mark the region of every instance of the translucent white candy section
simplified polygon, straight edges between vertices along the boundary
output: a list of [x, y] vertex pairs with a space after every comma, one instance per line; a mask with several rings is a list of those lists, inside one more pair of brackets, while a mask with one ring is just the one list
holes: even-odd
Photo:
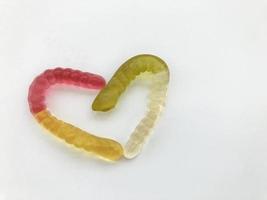
[[147, 112], [144, 118], [142, 119], [133, 132], [130, 137], [124, 148], [124, 156], [129, 159], [131, 159], [137, 156], [141, 151], [143, 146], [148, 138], [151, 134], [156, 123], [156, 122], [160, 115], [165, 105], [166, 94], [167, 92], [167, 88], [169, 80], [169, 73], [166, 71], [159, 73], [155, 75], [154, 74], [151, 76], [152, 80], [151, 91], [149, 95], [149, 99], [148, 108]]

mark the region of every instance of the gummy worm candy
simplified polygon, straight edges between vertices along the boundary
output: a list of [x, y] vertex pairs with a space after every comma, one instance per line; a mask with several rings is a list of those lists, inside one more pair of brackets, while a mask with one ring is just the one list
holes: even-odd
[[102, 111], [104, 112], [113, 109], [116, 105], [119, 99], [119, 98], [126, 89], [131, 82], [139, 75], [145, 72], [149, 72], [152, 76], [152, 81], [153, 83], [149, 97], [148, 109], [146, 115], [137, 126], [131, 135], [127, 143], [124, 148], [124, 156], [127, 158], [133, 158], [139, 154], [146, 140], [151, 133], [156, 121], [158, 118], [165, 104], [167, 88], [169, 81], [169, 72], [167, 64], [162, 60], [158, 57], [151, 55], [139, 55], [134, 57], [133, 57], [124, 63], [115, 73], [104, 89], [102, 89], [94, 101], [92, 105], [92, 109], [96, 111]]
[[[35, 78], [29, 89], [28, 99], [31, 112], [39, 123], [46, 129], [50, 131], [54, 135], [66, 142], [80, 149], [82, 149], [100, 158], [111, 161], [115, 161], [121, 158], [123, 154], [127, 158], [132, 158], [139, 154], [146, 140], [151, 133], [156, 121], [159, 117], [165, 103], [167, 88], [169, 80], [169, 71], [165, 62], [156, 56], [150, 55], [138, 55], [125, 62], [117, 71], [109, 82], [105, 88], [105, 81], [101, 76], [76, 70], [59, 68], [47, 70]], [[111, 139], [96, 136], [86, 132], [70, 124], [58, 119], [50, 113], [46, 106], [45, 99], [47, 90], [52, 86], [56, 84], [67, 84], [90, 89], [103, 89], [96, 98], [92, 105], [92, 109], [96, 111], [107, 111], [113, 109], [116, 105], [121, 95], [132, 81], [142, 74], [151, 74], [152, 84], [149, 97], [148, 110], [145, 116], [137, 126], [124, 147], [119, 143]]]
[[68, 143], [80, 149], [82, 149], [98, 157], [102, 158], [106, 160], [114, 161], [119, 159], [123, 154], [123, 149], [121, 145], [117, 142], [113, 140], [106, 138], [98, 137], [82, 130], [70, 124], [58, 119], [49, 112], [51, 111], [48, 110], [45, 102], [46, 92], [50, 87], [56, 84], [67, 84], [85, 88], [90, 89], [102, 89], [105, 85], [105, 80], [101, 76], [93, 74], [70, 69], [57, 68], [48, 70], [36, 77], [32, 83], [29, 89], [28, 100], [31, 112], [37, 120], [44, 128], [48, 130], [54, 135]]

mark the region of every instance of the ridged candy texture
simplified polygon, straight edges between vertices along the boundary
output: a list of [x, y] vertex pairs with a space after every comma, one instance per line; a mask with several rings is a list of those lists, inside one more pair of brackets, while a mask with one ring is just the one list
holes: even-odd
[[80, 129], [70, 124], [58, 119], [49, 112], [51, 111], [48, 110], [45, 102], [47, 90], [52, 86], [56, 84], [62, 84], [73, 85], [89, 89], [102, 89], [105, 85], [105, 80], [101, 76], [90, 73], [69, 69], [57, 68], [55, 69], [47, 70], [43, 73], [34, 79], [29, 89], [28, 100], [31, 112], [40, 124], [54, 135], [64, 141], [80, 149], [82, 149], [98, 157], [106, 160], [113, 161], [120, 159], [123, 154], [123, 149], [121, 145], [117, 142], [113, 140], [106, 138], [98, 137], [94, 135]]
[[113, 109], [116, 105], [121, 95], [126, 89], [132, 81], [136, 79], [136, 77], [145, 72], [152, 74], [152, 86], [150, 91], [148, 107], [147, 113], [137, 126], [133, 132], [130, 136], [128, 141], [124, 147], [124, 156], [129, 159], [133, 158], [138, 155], [141, 151], [144, 144], [152, 132], [152, 130], [165, 104], [167, 89], [169, 81], [169, 72], [167, 64], [162, 60], [158, 57], [151, 55], [139, 55], [130, 59], [123, 64], [115, 73], [104, 89], [102, 89], [94, 101], [92, 105], [92, 109], [96, 111], [107, 111]]

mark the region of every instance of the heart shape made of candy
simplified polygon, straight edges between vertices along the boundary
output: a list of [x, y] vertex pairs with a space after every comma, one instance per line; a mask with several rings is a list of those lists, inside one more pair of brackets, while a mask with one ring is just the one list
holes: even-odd
[[[164, 106], [166, 97], [167, 89], [169, 81], [169, 71], [167, 65], [163, 60], [156, 56], [152, 55], [143, 54], [131, 58], [124, 63], [115, 73], [106, 86], [105, 81], [101, 76], [94, 74], [68, 68], [57, 68], [47, 70], [35, 78], [29, 89], [28, 100], [31, 112], [40, 124], [54, 135], [77, 148], [82, 149], [104, 160], [113, 161], [119, 160], [123, 155], [127, 158], [133, 158], [139, 154], [144, 144], [151, 133], [154, 126]], [[137, 126], [129, 138], [128, 142], [123, 146], [117, 141], [107, 138], [99, 137], [82, 130], [75, 126], [58, 119], [48, 110], [45, 102], [46, 92], [52, 85], [59, 84], [73, 85], [84, 88], [101, 90], [95, 99], [92, 105], [92, 110], [105, 112], [113, 109], [116, 105], [121, 95], [132, 81], [141, 74], [150, 77], [152, 82], [149, 97], [148, 109], [144, 117]]]

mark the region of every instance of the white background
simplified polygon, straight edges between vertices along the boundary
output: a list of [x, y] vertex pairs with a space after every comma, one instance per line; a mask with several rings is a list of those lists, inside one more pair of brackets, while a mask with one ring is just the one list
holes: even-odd
[[[71, 200], [75, 199], [120, 200], [152, 199], [157, 200], [267, 200], [267, 195], [267, 20], [267, 0], [166, 0], [162, 1], [150, 0], [77, 0], [73, 1], [61, 0], [0, 0], [0, 135], [0, 200]], [[29, 112], [27, 101], [28, 87], [34, 77], [46, 69], [55, 66], [65, 66], [100, 74], [108, 80], [121, 63], [130, 57], [142, 53], [150, 53], [160, 56], [168, 63], [171, 73], [167, 106], [156, 128], [155, 133], [139, 157], [130, 161], [124, 160], [115, 164], [109, 164], [89, 157], [60, 143], [40, 128]], [[136, 81], [123, 96], [117, 108], [112, 112], [105, 114], [97, 114], [90, 111], [90, 106], [97, 92], [78, 90], [71, 88], [55, 88], [49, 96], [48, 105], [57, 116], [89, 131], [125, 142], [129, 134], [144, 113], [146, 103], [147, 87]]]

